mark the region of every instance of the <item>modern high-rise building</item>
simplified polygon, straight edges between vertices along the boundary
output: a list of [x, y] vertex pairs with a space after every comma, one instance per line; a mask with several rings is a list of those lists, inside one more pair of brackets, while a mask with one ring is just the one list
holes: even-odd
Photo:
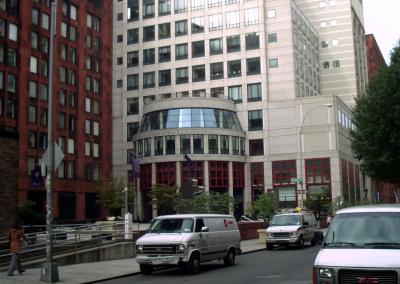
[[[307, 4], [315, 1], [274, 0], [268, 1], [254, 0], [127, 0], [114, 2], [113, 117], [113, 175], [131, 177], [130, 159], [137, 156], [141, 160], [137, 210], [140, 219], [150, 219], [153, 214], [148, 194], [154, 184], [165, 184], [179, 188], [187, 179], [195, 179], [205, 192], [225, 192], [236, 198], [237, 205], [233, 213], [237, 216], [243, 215], [262, 192], [273, 191], [281, 208], [300, 206], [307, 197], [320, 194], [334, 203], [359, 200], [361, 196], [362, 180], [359, 167], [350, 150], [349, 130], [353, 127], [350, 107], [356, 96], [361, 95], [364, 89], [358, 87], [361, 81], [365, 84], [366, 80], [357, 77], [355, 60], [366, 55], [358, 55], [365, 49], [339, 52], [333, 61], [341, 61], [335, 65], [336, 87], [343, 87], [343, 96], [337, 92], [330, 91], [331, 79], [322, 66], [326, 59], [321, 46], [320, 26], [307, 15]], [[348, 40], [354, 48], [353, 28], [350, 24], [351, 36]], [[335, 1], [341, 5], [350, 1]]]
[[[111, 69], [112, 27], [112, 1], [76, 0], [57, 0], [57, 29], [54, 52], [54, 69], [53, 126], [54, 139], [65, 153], [65, 158], [54, 174], [53, 193], [54, 215], [55, 219], [70, 219], [81, 220], [100, 217], [99, 207], [96, 203], [96, 192], [93, 186], [93, 181], [111, 172]], [[47, 146], [47, 126], [49, 119], [48, 107], [51, 0], [1, 0], [0, 5], [0, 128], [5, 131], [17, 133], [19, 138], [18, 153], [19, 157], [18, 172], [18, 199], [19, 205], [28, 200], [35, 202], [34, 208], [40, 212], [45, 212], [46, 194], [44, 186], [34, 187], [31, 181], [31, 171], [42, 156]]]

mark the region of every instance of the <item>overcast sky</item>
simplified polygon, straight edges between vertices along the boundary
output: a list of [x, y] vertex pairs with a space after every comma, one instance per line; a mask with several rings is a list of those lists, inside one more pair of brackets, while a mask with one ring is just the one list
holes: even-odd
[[371, 33], [375, 36], [381, 51], [387, 62], [389, 65], [390, 57], [390, 51], [396, 44], [400, 38], [400, 20], [399, 16], [400, 8], [400, 0], [363, 0], [365, 29], [367, 34]]

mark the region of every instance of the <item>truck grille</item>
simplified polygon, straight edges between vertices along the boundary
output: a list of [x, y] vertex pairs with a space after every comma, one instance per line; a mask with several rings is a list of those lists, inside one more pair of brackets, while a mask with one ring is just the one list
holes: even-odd
[[280, 232], [276, 233], [272, 233], [272, 236], [278, 238], [288, 238], [290, 237], [290, 233], [284, 232]]
[[143, 248], [143, 254], [146, 255], [173, 255], [177, 253], [177, 246], [175, 245], [144, 245]]
[[396, 271], [382, 270], [339, 270], [339, 284], [355, 284], [359, 283], [394, 284], [398, 283], [398, 276]]

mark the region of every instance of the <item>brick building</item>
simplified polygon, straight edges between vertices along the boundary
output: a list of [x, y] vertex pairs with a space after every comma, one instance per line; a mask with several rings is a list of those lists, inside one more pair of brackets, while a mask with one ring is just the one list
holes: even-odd
[[[99, 217], [101, 211], [95, 203], [96, 195], [93, 185], [94, 180], [109, 174], [111, 166], [111, 68], [103, 68], [112, 65], [111, 53], [112, 35], [112, 1], [76, 0], [58, 0], [57, 19], [57, 33], [55, 42], [53, 115], [54, 139], [60, 146], [65, 154], [64, 160], [54, 175], [53, 191], [54, 217], [58, 219], [75, 219], [80, 220]], [[31, 188], [30, 172], [42, 155], [47, 146], [49, 52], [50, 40], [51, 0], [30, 0], [10, 1], [2, 0], [0, 4], [0, 128], [18, 134], [19, 138], [18, 153], [19, 157], [18, 170], [18, 203], [28, 199], [36, 202], [36, 210], [44, 212], [46, 201], [45, 188]]]
[[366, 36], [365, 34], [366, 42], [367, 54], [368, 76], [369, 80], [372, 79], [375, 74], [379, 71], [381, 67], [386, 66], [386, 63], [376, 40], [373, 34], [367, 34]]

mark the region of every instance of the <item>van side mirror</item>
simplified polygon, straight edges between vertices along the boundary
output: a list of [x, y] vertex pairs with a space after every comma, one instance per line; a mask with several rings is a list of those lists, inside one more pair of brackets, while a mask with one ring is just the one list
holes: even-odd
[[201, 232], [209, 232], [209, 228], [207, 227], [202, 227]]

